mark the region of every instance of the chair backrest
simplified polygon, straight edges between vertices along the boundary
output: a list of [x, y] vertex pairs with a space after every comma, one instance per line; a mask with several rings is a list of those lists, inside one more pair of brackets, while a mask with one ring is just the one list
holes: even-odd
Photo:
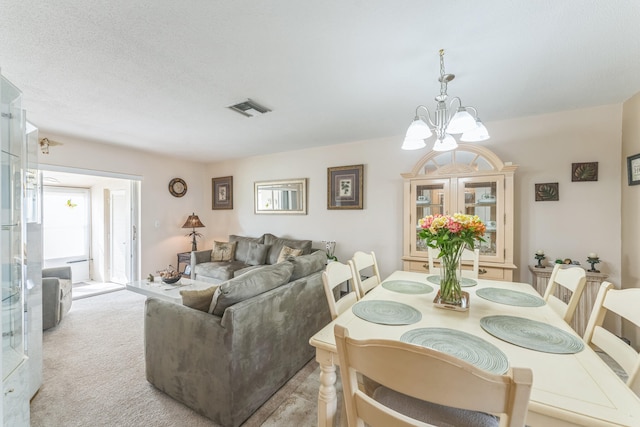
[[[544, 299], [555, 312], [557, 313], [568, 323], [572, 320], [580, 298], [583, 292], [586, 282], [586, 274], [584, 269], [580, 267], [571, 267], [563, 268], [561, 264], [555, 264], [552, 272], [544, 295]], [[559, 292], [566, 294], [567, 289], [572, 293], [567, 303], [553, 294], [559, 286], [566, 289]]]
[[[460, 258], [460, 261], [471, 261], [473, 262], [471, 270], [467, 270], [461, 269], [461, 276], [476, 279], [478, 278], [479, 270], [479, 249], [472, 250], [465, 247]], [[428, 247], [428, 256], [429, 274], [437, 274], [438, 270], [435, 266], [435, 261], [439, 259], [438, 257], [440, 250], [436, 248]]]
[[632, 323], [640, 329], [640, 288], [616, 290], [612, 283], [605, 281], [601, 285], [590, 317], [585, 330], [584, 341], [591, 346], [596, 346], [606, 353], [618, 363], [628, 375], [627, 385], [640, 397], [640, 354], [632, 347], [615, 335], [602, 327], [605, 316], [609, 311]]
[[344, 296], [340, 296], [342, 285], [349, 280], [353, 280], [352, 271], [350, 266], [336, 261], [329, 262], [325, 270], [322, 274], [322, 279], [325, 293], [328, 303], [332, 318], [334, 319], [354, 304], [358, 298], [357, 290], [354, 283], [352, 282], [351, 291]]
[[[500, 415], [500, 426], [524, 426], [532, 383], [532, 371], [527, 368], [512, 368], [508, 374], [498, 375], [487, 372], [455, 357], [435, 350], [398, 341], [384, 340], [357, 340], [350, 338], [348, 329], [336, 324], [334, 330], [339, 359], [347, 417], [349, 426], [361, 426], [365, 423], [372, 427], [385, 426], [428, 426], [433, 425], [399, 413], [359, 389], [357, 373], [387, 388], [419, 400], [469, 411], [479, 411]], [[414, 400], [407, 405], [415, 404]]]
[[[349, 263], [351, 267], [354, 280], [355, 281], [359, 296], [361, 298], [368, 292], [376, 286], [381, 283], [381, 279], [376, 259], [374, 252], [367, 253], [358, 251], [353, 256]], [[368, 277], [363, 279], [363, 275]]]
[[472, 270], [461, 269], [461, 276], [470, 278], [478, 279], [479, 271], [479, 256], [480, 252], [479, 249], [470, 249], [465, 247], [460, 257], [460, 261], [472, 261]]

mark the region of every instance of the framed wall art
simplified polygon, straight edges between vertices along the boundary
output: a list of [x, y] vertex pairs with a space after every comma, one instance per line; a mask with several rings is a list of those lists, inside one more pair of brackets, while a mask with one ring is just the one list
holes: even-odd
[[559, 183], [541, 183], [539, 184], [535, 184], [535, 201], [559, 201]]
[[587, 162], [585, 163], [572, 163], [572, 182], [593, 181], [598, 181], [598, 162]]
[[212, 210], [227, 209], [233, 209], [233, 176], [228, 176], [226, 177], [212, 178]]
[[632, 156], [627, 157], [628, 179], [628, 185], [640, 185], [640, 153]]
[[328, 168], [327, 181], [327, 209], [363, 209], [363, 173], [364, 165], [350, 165], [352, 166], [332, 167]]

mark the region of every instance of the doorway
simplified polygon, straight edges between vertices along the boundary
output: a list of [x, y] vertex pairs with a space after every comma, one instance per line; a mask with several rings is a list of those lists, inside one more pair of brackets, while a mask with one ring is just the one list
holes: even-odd
[[[43, 178], [43, 225], [44, 263], [45, 267], [69, 265], [72, 269], [74, 299], [82, 298], [96, 294], [123, 289], [125, 284], [139, 279], [139, 240], [136, 232], [139, 222], [139, 199], [140, 177], [108, 173], [104, 172], [40, 165]], [[74, 254], [75, 258], [67, 259], [60, 256], [63, 251], [57, 252], [48, 249], [53, 235], [46, 230], [54, 223], [56, 208], [68, 217], [71, 210], [75, 213], [88, 211], [86, 228], [80, 227], [81, 222], [76, 218], [66, 231], [58, 234], [58, 238], [67, 248], [70, 237], [87, 242], [84, 256]], [[56, 201], [58, 208], [49, 207], [48, 202], [53, 198], [47, 197], [47, 193], [60, 194]]]

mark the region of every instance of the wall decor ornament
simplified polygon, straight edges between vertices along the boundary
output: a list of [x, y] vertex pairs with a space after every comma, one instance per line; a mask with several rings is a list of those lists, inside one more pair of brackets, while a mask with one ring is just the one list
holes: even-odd
[[627, 157], [628, 179], [628, 185], [640, 185], [640, 153], [632, 156]]
[[598, 181], [598, 162], [588, 162], [584, 163], [572, 163], [572, 182], [591, 181]]
[[187, 190], [187, 185], [185, 181], [183, 179], [179, 178], [175, 178], [170, 181], [168, 188], [169, 188], [169, 192], [175, 197], [182, 197], [186, 194]]
[[559, 201], [559, 185], [556, 181], [556, 183], [543, 183], [535, 184], [535, 201]]
[[212, 178], [212, 210], [233, 209], [233, 177], [231, 176], [224, 177]]
[[332, 167], [328, 168], [327, 181], [327, 209], [331, 210], [336, 209], [363, 209], [363, 173], [364, 165], [350, 165], [352, 166]]

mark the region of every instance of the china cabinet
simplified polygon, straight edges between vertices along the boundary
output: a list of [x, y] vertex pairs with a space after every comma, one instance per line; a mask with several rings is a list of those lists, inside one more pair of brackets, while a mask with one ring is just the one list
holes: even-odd
[[460, 144], [457, 150], [446, 152], [430, 152], [418, 161], [411, 172], [402, 174], [404, 180], [403, 253], [403, 269], [407, 271], [428, 272], [428, 254], [426, 244], [418, 237], [419, 219], [429, 215], [462, 213], [479, 216], [487, 228], [482, 241], [475, 246], [480, 250], [480, 277], [490, 279], [512, 281], [513, 271], [516, 267], [513, 263], [514, 203], [514, 174], [517, 166], [502, 161], [490, 150], [476, 145]]
[[2, 310], [0, 324], [2, 331], [2, 351], [1, 355], [3, 390], [1, 410], [3, 425], [22, 426], [29, 426], [29, 378], [25, 316], [26, 307], [24, 282], [25, 272], [25, 223], [23, 219], [23, 187], [26, 159], [25, 113], [22, 109], [20, 91], [0, 75], [0, 130], [1, 160], [0, 179], [1, 229], [0, 246]]

